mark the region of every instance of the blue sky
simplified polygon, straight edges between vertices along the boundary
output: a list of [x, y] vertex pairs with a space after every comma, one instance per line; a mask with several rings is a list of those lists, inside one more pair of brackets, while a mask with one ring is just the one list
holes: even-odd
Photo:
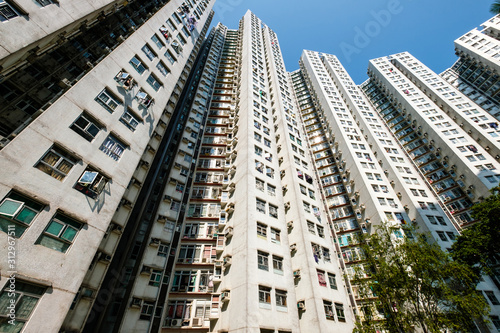
[[362, 83], [366, 78], [367, 60], [407, 50], [438, 74], [456, 62], [453, 41], [490, 18], [489, 7], [493, 0], [382, 0], [309, 0], [305, 1], [293, 0], [216, 0], [213, 24], [220, 21], [231, 29], [237, 29], [239, 21], [248, 9], [252, 11], [272, 29], [277, 33], [284, 58], [287, 70], [292, 71], [298, 68], [298, 61], [303, 49], [318, 51], [337, 55], [357, 84]]

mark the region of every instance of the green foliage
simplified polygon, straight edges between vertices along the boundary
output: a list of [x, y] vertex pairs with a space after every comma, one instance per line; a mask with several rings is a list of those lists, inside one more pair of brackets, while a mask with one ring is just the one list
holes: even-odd
[[435, 243], [429, 243], [424, 235], [413, 236], [412, 230], [405, 230], [407, 237], [400, 237], [401, 233], [387, 224], [383, 224], [375, 233], [368, 238], [361, 240], [367, 263], [358, 269], [353, 283], [356, 287], [360, 297], [366, 300], [366, 304], [363, 308], [364, 319], [358, 323], [355, 332], [362, 333], [375, 332], [376, 328], [392, 332], [411, 332], [415, 326], [426, 332], [440, 332], [445, 329], [457, 332], [466, 332], [472, 328], [475, 321], [483, 322], [483, 317], [490, 311], [486, 300], [475, 291], [476, 276], [472, 270], [461, 262], [455, 261]]
[[475, 271], [478, 283], [481, 274], [491, 275], [494, 274], [493, 269], [493, 265], [500, 251], [500, 187], [491, 188], [492, 195], [488, 197], [483, 201], [473, 206], [472, 210], [474, 219], [479, 222], [465, 229], [452, 246], [452, 257], [456, 260], [466, 264]]
[[495, 15], [500, 13], [500, 1], [496, 0], [498, 1], [493, 2], [491, 6], [490, 7], [490, 12]]

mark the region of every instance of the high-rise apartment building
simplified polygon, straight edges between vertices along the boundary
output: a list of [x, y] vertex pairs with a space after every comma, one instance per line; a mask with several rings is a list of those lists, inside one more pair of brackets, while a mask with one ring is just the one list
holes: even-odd
[[[435, 74], [407, 52], [369, 61], [369, 80], [357, 86], [334, 55], [304, 50], [298, 71], [287, 73], [276, 33], [248, 10], [235, 31], [219, 24], [208, 33], [214, 0], [119, 2], [65, 4], [52, 1], [0, 1], [1, 34], [28, 25], [39, 32], [2, 42], [0, 102], [0, 227], [2, 248], [14, 247], [16, 255], [12, 262], [1, 259], [0, 305], [10, 302], [10, 273], [15, 271], [16, 326], [9, 325], [8, 311], [0, 313], [0, 330], [11, 332], [281, 332], [351, 332], [367, 303], [351, 280], [355, 272], [364, 270], [364, 254], [357, 244], [359, 234], [370, 234], [383, 221], [389, 222], [396, 237], [404, 237], [409, 225], [415, 225], [446, 250], [461, 229], [473, 223], [469, 208], [499, 182], [496, 113], [454, 81]], [[498, 324], [498, 289], [487, 277], [479, 286], [492, 305], [492, 322]], [[482, 32], [494, 39], [496, 18]], [[485, 88], [481, 95], [492, 101], [496, 95]], [[376, 314], [382, 321], [387, 314], [381, 311]], [[62, 19], [49, 24], [56, 15]]]
[[449, 69], [442, 73], [442, 76], [485, 110], [498, 119], [500, 118], [500, 80], [500, 67], [499, 63], [500, 55], [500, 17], [497, 15], [486, 22], [482, 24], [482, 30], [474, 29], [455, 41], [455, 47], [456, 53], [459, 57], [456, 63]]
[[[2, 21], [2, 71], [0, 113], [2, 145], [0, 156], [2, 174], [0, 182], [2, 246], [6, 257], [1, 262], [2, 308], [13, 301], [16, 307], [14, 324], [9, 323], [8, 312], [2, 309], [0, 331], [49, 332], [80, 330], [91, 315], [91, 306], [112, 259], [121, 256], [115, 250], [141, 188], [151, 186], [146, 181], [156, 150], [168, 135], [167, 128], [211, 21], [213, 1], [187, 1], [159, 1], [103, 2], [73, 1], [62, 3], [54, 1], [2, 1], [0, 5]], [[11, 261], [7, 262], [8, 243], [10, 247]], [[8, 278], [14, 271], [16, 277], [9, 282]]]

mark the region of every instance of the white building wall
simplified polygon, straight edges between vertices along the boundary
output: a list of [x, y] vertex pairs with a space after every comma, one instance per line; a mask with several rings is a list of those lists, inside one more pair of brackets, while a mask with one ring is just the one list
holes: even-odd
[[[475, 145], [475, 140], [459, 126], [454, 122], [452, 118], [422, 92], [397, 68], [387, 58], [380, 58], [369, 61], [369, 74], [379, 86], [383, 87], [388, 95], [397, 102], [400, 108], [412, 117], [414, 123], [422, 134], [427, 133], [427, 139], [435, 141], [435, 146], [441, 150], [440, 155], [449, 166], [455, 165], [457, 170], [467, 178], [479, 180], [472, 185], [475, 198], [489, 196], [489, 190], [497, 181], [492, 182], [490, 176], [496, 177], [496, 173], [492, 170], [498, 169], [498, 162], [486, 152], [482, 146]], [[462, 159], [461, 155], [466, 155], [469, 150], [474, 157], [470, 159]], [[485, 170], [480, 170], [477, 166], [484, 165]], [[473, 145], [472, 149], [464, 148]], [[493, 165], [489, 169], [485, 165]]]
[[[129, 62], [133, 55], [141, 53], [141, 48], [164, 22], [165, 16], [170, 16], [181, 2], [173, 1], [167, 5], [82, 79], [32, 123], [0, 152], [0, 165], [4, 175], [0, 179], [0, 197], [5, 198], [12, 189], [45, 206], [21, 237], [16, 240], [16, 271], [19, 280], [31, 281], [48, 287], [46, 293], [42, 296], [25, 327], [25, 332], [34, 331], [54, 332], [59, 329], [88, 269], [102, 239], [129, 184], [130, 180], [161, 117], [164, 109], [185, 64], [196, 39], [186, 38], [186, 44], [176, 63], [169, 66], [171, 71], [166, 79], [162, 76], [156, 66], [168, 46], [155, 50], [159, 56], [146, 64], [149, 69], [144, 75], [138, 75]], [[65, 254], [36, 243], [56, 213], [62, 213], [83, 224]], [[77, 162], [61, 182], [34, 167], [54, 143], [75, 158]], [[88, 165], [110, 180], [95, 200], [73, 189]], [[69, 128], [83, 111], [91, 115], [103, 126], [91, 143]], [[127, 146], [117, 161], [100, 151], [102, 143], [111, 133]], [[105, 87], [121, 102], [112, 113], [94, 100]], [[138, 84], [130, 90], [125, 90], [113, 79], [122, 70], [128, 72]], [[124, 104], [140, 122], [133, 132], [120, 121], [125, 111]], [[156, 101], [149, 108], [141, 107], [135, 97], [140, 88]], [[148, 73], [153, 73], [164, 84], [156, 92], [146, 81]], [[9, 275], [5, 260], [0, 265], [3, 278]], [[7, 252], [7, 237], [0, 241], [1, 247]], [[204, 13], [203, 22], [209, 16], [209, 10]], [[2, 289], [6, 286], [7, 280], [2, 278]], [[148, 59], [142, 54], [141, 58]]]

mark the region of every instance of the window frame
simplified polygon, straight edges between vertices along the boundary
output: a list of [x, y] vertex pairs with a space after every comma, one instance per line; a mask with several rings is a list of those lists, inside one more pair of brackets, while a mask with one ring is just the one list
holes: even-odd
[[[23, 281], [18, 278], [16, 281], [16, 289], [12, 291], [8, 282], [0, 293], [0, 299], [6, 294], [9, 304], [13, 304], [16, 310], [15, 326], [8, 323], [9, 317], [6, 315], [0, 315], [5, 321], [0, 327], [4, 329], [3, 324], [7, 325], [16, 332], [21, 332], [25, 324], [29, 319], [33, 312], [36, 308], [40, 299], [43, 297], [47, 289], [47, 287]], [[23, 315], [26, 309], [23, 309], [24, 305], [32, 306], [31, 310], [24, 317]], [[29, 299], [37, 299], [35, 303], [22, 301], [25, 297]], [[15, 303], [10, 303], [13, 300]]]
[[119, 161], [125, 151], [128, 147], [126, 144], [121, 141], [121, 140], [111, 133], [110, 133], [103, 142], [99, 148], [100, 152], [101, 151], [116, 161]]
[[[46, 226], [35, 243], [60, 252], [66, 253], [67, 251], [75, 241], [79, 233], [83, 229], [84, 223], [80, 222], [61, 213], [57, 212], [50, 220]], [[68, 230], [72, 230], [74, 232], [70, 240], [66, 235]], [[55, 226], [56, 228], [57, 234], [53, 233], [53, 231], [48, 230]], [[52, 243], [53, 245], [55, 241], [61, 247], [48, 246]], [[61, 226], [57, 231], [57, 225]], [[53, 242], [49, 242], [50, 239]], [[71, 231], [69, 233], [71, 236]], [[47, 243], [44, 242], [47, 240]]]
[[[12, 191], [6, 195], [0, 203], [0, 209], [8, 201], [20, 204], [15, 210], [9, 214], [4, 213], [0, 213], [0, 230], [12, 236], [20, 238], [25, 231], [38, 216], [45, 206], [25, 196], [14, 191]], [[27, 215], [27, 217], [31, 217], [28, 223], [18, 218], [24, 211], [26, 209], [32, 213]], [[15, 227], [13, 236], [10, 227], [13, 223]]]
[[[78, 162], [79, 160], [61, 148], [54, 144], [52, 147], [48, 149], [35, 165], [34, 167], [48, 175], [62, 182], [64, 179]], [[44, 160], [48, 157], [50, 157], [49, 154], [53, 156], [58, 156], [57, 161], [51, 165], [48, 161]], [[69, 169], [65, 172], [59, 168], [64, 164], [66, 164], [66, 166], [71, 165]]]
[[[71, 126], [70, 124], [70, 128], [81, 136], [88, 141], [92, 142], [99, 133], [103, 126], [91, 116], [87, 112], [82, 112], [75, 120]], [[82, 119], [88, 123], [84, 128], [77, 122]], [[94, 136], [94, 134], [88, 130], [93, 127], [91, 126], [96, 127], [97, 131]]]

